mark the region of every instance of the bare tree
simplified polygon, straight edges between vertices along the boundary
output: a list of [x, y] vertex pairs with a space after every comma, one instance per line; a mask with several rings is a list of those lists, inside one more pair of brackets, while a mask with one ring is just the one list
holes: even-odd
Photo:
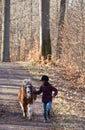
[[1, 52], [2, 50], [1, 55], [1, 61], [5, 62], [9, 62], [10, 60], [10, 49], [9, 45], [10, 47], [9, 43], [9, 39], [10, 35], [9, 37], [10, 33], [10, 0], [2, 0], [3, 4], [2, 2], [3, 6], [3, 11], [2, 18], [3, 16], [2, 27], [2, 46], [1, 50], [2, 48]]
[[50, 15], [49, 17], [50, 13], [49, 15], [50, 11], [49, 13], [50, 4], [50, 0], [40, 0], [40, 54], [43, 58], [44, 56], [44, 59], [47, 59], [49, 57], [50, 60], [51, 52], [51, 48], [50, 33], [49, 21]]
[[64, 22], [65, 17], [66, 5], [66, 0], [61, 0], [60, 7], [60, 16], [58, 26], [58, 32], [57, 45], [57, 57], [60, 58], [61, 58], [62, 50], [63, 36]]

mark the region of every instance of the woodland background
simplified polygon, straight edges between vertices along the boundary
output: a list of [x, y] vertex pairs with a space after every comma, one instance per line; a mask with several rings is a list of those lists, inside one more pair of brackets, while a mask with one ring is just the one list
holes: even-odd
[[[11, 0], [10, 3], [10, 49], [10, 53], [11, 61], [28, 61], [30, 54], [30, 58], [38, 60], [39, 59], [40, 41], [40, 28], [39, 24], [40, 20], [39, 9], [39, 1], [35, 0]], [[81, 69], [85, 68], [84, 62], [85, 62], [85, 16], [85, 1], [83, 0], [66, 0], [68, 1], [64, 1], [65, 7], [64, 27], [63, 31], [61, 32], [63, 36], [62, 41], [62, 57], [61, 55], [62, 60], [65, 60], [71, 64], [75, 63], [76, 64], [78, 65], [80, 69]], [[52, 58], [57, 58], [57, 43], [59, 35], [58, 36], [59, 31], [58, 29], [59, 25], [60, 13], [60, 0], [49, 0], [50, 4], [49, 15], [50, 16], [49, 21], [49, 28], [51, 44], [52, 52]], [[0, 15], [0, 24], [1, 26], [2, 20], [2, 15]], [[2, 6], [1, 6], [0, 7], [0, 14], [2, 14]], [[0, 27], [0, 33], [2, 33], [2, 28]], [[1, 0], [0, 1], [1, 5], [3, 4], [2, 3]], [[46, 33], [45, 31], [44, 34]]]

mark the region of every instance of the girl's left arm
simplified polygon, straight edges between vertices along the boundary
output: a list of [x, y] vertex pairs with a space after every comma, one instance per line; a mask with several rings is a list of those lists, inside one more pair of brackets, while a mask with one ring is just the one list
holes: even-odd
[[58, 90], [54, 87], [52, 85], [52, 91], [54, 91], [54, 95], [52, 96], [56, 96], [58, 94]]

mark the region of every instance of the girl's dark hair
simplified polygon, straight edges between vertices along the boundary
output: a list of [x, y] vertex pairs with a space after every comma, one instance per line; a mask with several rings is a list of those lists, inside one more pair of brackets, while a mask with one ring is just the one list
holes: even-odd
[[49, 77], [47, 75], [43, 75], [41, 78], [41, 82], [42, 81], [48, 82], [49, 81]]
[[49, 82], [47, 81], [45, 81], [44, 84], [45, 86], [49, 86]]

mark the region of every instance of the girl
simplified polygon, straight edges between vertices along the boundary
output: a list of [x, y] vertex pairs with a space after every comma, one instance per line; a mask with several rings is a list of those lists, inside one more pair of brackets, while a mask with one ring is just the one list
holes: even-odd
[[[47, 119], [50, 118], [50, 113], [52, 106], [52, 98], [56, 96], [58, 94], [58, 90], [54, 87], [47, 81], [49, 81], [49, 77], [45, 75], [44, 76], [43, 75], [41, 79], [42, 83], [42, 84], [39, 90], [34, 92], [36, 95], [37, 93], [37, 95], [42, 93], [42, 98], [43, 106], [43, 110], [44, 122], [47, 123]], [[52, 93], [53, 92], [55, 93]]]

